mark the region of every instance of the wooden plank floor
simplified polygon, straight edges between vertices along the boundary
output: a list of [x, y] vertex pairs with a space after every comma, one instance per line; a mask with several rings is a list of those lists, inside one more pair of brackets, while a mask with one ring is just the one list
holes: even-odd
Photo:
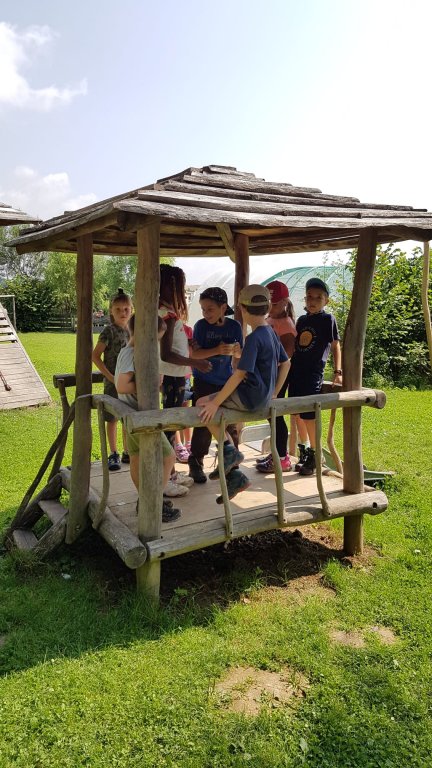
[[[172, 500], [182, 511], [182, 517], [174, 523], [162, 525], [162, 536], [160, 540], [151, 543], [151, 558], [164, 558], [226, 540], [224, 506], [216, 504], [216, 498], [220, 493], [220, 482], [208, 480], [206, 484], [194, 485], [187, 496]], [[252, 448], [242, 444], [245, 460], [241, 468], [251, 481], [251, 487], [234, 498], [231, 502], [234, 526], [234, 537], [278, 527], [276, 512], [276, 490], [274, 476], [258, 473], [255, 468], [255, 460], [260, 454]], [[288, 524], [294, 526], [314, 521], [321, 508], [315, 477], [303, 477], [292, 471], [284, 474], [285, 502]], [[137, 535], [136, 499], [137, 493], [131, 481], [128, 467], [123, 465], [120, 471], [110, 473], [110, 490], [108, 505], [113, 513]], [[330, 498], [343, 495], [341, 478], [330, 476], [324, 478], [325, 489]], [[91, 471], [91, 487], [100, 495], [102, 491], [102, 462], [94, 462]], [[213, 457], [207, 457], [204, 467], [208, 473], [213, 468]], [[176, 464], [178, 471], [188, 471], [187, 465]]]

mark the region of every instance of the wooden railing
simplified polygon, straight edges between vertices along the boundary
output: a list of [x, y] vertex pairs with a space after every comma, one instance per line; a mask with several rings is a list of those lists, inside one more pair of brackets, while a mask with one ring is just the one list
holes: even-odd
[[[347, 494], [343, 497], [329, 501], [326, 495], [322, 479], [321, 453], [322, 427], [321, 414], [323, 410], [335, 411], [337, 409], [364, 406], [383, 408], [386, 401], [384, 392], [370, 388], [347, 392], [337, 391], [325, 394], [271, 400], [270, 410], [248, 412], [219, 408], [215, 415], [214, 423], [219, 425], [220, 433], [218, 455], [222, 496], [224, 502], [227, 538], [231, 538], [233, 531], [233, 521], [223, 466], [223, 439], [226, 425], [241, 422], [247, 423], [271, 418], [271, 447], [275, 471], [278, 522], [281, 527], [286, 523], [283, 478], [279, 455], [276, 449], [276, 416], [314, 411], [316, 419], [316, 432], [317, 486], [324, 516], [330, 518], [360, 513], [373, 509], [384, 509], [386, 505], [385, 497], [381, 492], [366, 488], [362, 494]], [[93, 395], [91, 407], [99, 409], [99, 430], [101, 439], [102, 451], [106, 453], [106, 440], [102, 414], [104, 409], [125, 424], [127, 430], [134, 434], [152, 434], [166, 430], [175, 431], [190, 427], [196, 428], [204, 426], [200, 419], [200, 409], [196, 407], [159, 410], [137, 411], [120, 401], [105, 395]], [[109, 471], [103, 473], [103, 484], [102, 499], [107, 500], [109, 493]], [[105, 505], [101, 503], [101, 516]]]

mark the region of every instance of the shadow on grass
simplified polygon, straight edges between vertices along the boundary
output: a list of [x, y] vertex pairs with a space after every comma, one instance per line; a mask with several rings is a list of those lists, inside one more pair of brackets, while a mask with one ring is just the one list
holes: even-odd
[[39, 562], [20, 553], [2, 555], [0, 562], [0, 675], [28, 668], [55, 658], [72, 658], [111, 646], [126, 646], [134, 642], [156, 639], [166, 633], [210, 623], [214, 615], [253, 590], [267, 586], [287, 589], [305, 576], [320, 581], [323, 566], [330, 560], [336, 559], [351, 567], [351, 560], [342, 554], [340, 536], [326, 526], [315, 526], [307, 529], [305, 536], [300, 530], [267, 532], [169, 559], [162, 565], [161, 606], [156, 608], [135, 592], [135, 573], [129, 570], [97, 534], [90, 530], [73, 546], [63, 548], [46, 562]]

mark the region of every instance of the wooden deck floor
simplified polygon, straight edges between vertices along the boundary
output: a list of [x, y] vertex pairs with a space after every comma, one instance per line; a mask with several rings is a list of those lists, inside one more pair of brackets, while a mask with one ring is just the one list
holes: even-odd
[[[179, 521], [163, 526], [161, 539], [149, 543], [150, 559], [160, 559], [207, 546], [226, 540], [224, 506], [216, 504], [216, 498], [220, 493], [219, 481], [207, 481], [207, 483], [193, 486], [187, 496], [172, 501], [183, 511]], [[276, 511], [276, 490], [274, 476], [257, 473], [254, 460], [260, 455], [254, 448], [242, 445], [242, 450], [245, 454], [245, 461], [241, 467], [251, 480], [251, 487], [234, 498], [231, 502], [235, 537], [272, 529], [278, 527]], [[321, 508], [315, 477], [303, 477], [294, 471], [284, 474], [286, 518], [288, 527], [307, 524], [322, 519]], [[131, 480], [128, 467], [123, 465], [121, 471], [110, 473], [110, 492], [108, 504], [111, 511], [137, 535], [136, 499], [137, 494]], [[330, 476], [324, 478], [325, 489], [330, 499], [343, 495], [341, 478]], [[102, 472], [101, 461], [92, 465], [91, 486], [100, 496], [102, 489]], [[214, 460], [209, 456], [206, 460], [206, 471], [210, 471]], [[176, 464], [179, 471], [188, 471], [187, 465]]]

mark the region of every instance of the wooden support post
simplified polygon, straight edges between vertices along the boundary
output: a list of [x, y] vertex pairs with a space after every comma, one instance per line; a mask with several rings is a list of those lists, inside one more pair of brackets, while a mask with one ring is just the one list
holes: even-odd
[[[243, 323], [241, 311], [238, 305], [238, 297], [242, 288], [248, 285], [249, 281], [249, 236], [242, 234], [237, 234], [234, 239], [235, 255], [235, 275], [234, 298], [234, 317], [242, 326], [243, 337], [245, 338], [247, 332], [247, 328]], [[239, 421], [236, 425], [238, 434], [240, 435], [244, 423]]]
[[[343, 345], [343, 382], [345, 390], [360, 389], [362, 385], [363, 356], [367, 322], [367, 315], [372, 286], [376, 255], [376, 232], [371, 227], [360, 232], [351, 303], [345, 330]], [[345, 492], [357, 494], [364, 492], [364, 477], [361, 440], [361, 406], [343, 410], [343, 434], [344, 456], [343, 486]], [[363, 515], [356, 515], [344, 519], [344, 549], [350, 556], [363, 551]]]
[[235, 278], [234, 299], [235, 319], [242, 323], [242, 319], [241, 312], [237, 305], [238, 303], [238, 297], [241, 290], [244, 287], [249, 284], [249, 239], [247, 235], [241, 234], [237, 234], [234, 239], [235, 253]]
[[[76, 399], [83, 395], [90, 395], [92, 390], [92, 355], [93, 339], [92, 335], [93, 287], [93, 246], [91, 233], [77, 237], [77, 266], [76, 270], [77, 306], [76, 364], [75, 368], [76, 382]], [[66, 538], [66, 543], [72, 543], [87, 526], [87, 509], [89, 497], [92, 437], [91, 426], [91, 397], [76, 400], [73, 443], [71, 483]]]
[[430, 271], [430, 248], [429, 243], [427, 240], [424, 244], [424, 255], [422, 279], [422, 288], [421, 293], [423, 314], [425, 323], [426, 334], [429, 353], [429, 359], [431, 368], [432, 370], [432, 336], [431, 315], [428, 297], [429, 293]]
[[[160, 277], [159, 267], [160, 221], [156, 218], [152, 225], [137, 230], [137, 250], [138, 258], [135, 295], [136, 316], [135, 321], [135, 348], [134, 352], [136, 375], [138, 406], [140, 411], [159, 408], [159, 347], [157, 335], [157, 325]], [[161, 514], [163, 498], [162, 477], [162, 453], [161, 432], [154, 432], [140, 435], [138, 536], [142, 542], [159, 538], [161, 533]], [[137, 569], [137, 588], [156, 602], [159, 597], [161, 565], [158, 561], [152, 563], [148, 561]]]

